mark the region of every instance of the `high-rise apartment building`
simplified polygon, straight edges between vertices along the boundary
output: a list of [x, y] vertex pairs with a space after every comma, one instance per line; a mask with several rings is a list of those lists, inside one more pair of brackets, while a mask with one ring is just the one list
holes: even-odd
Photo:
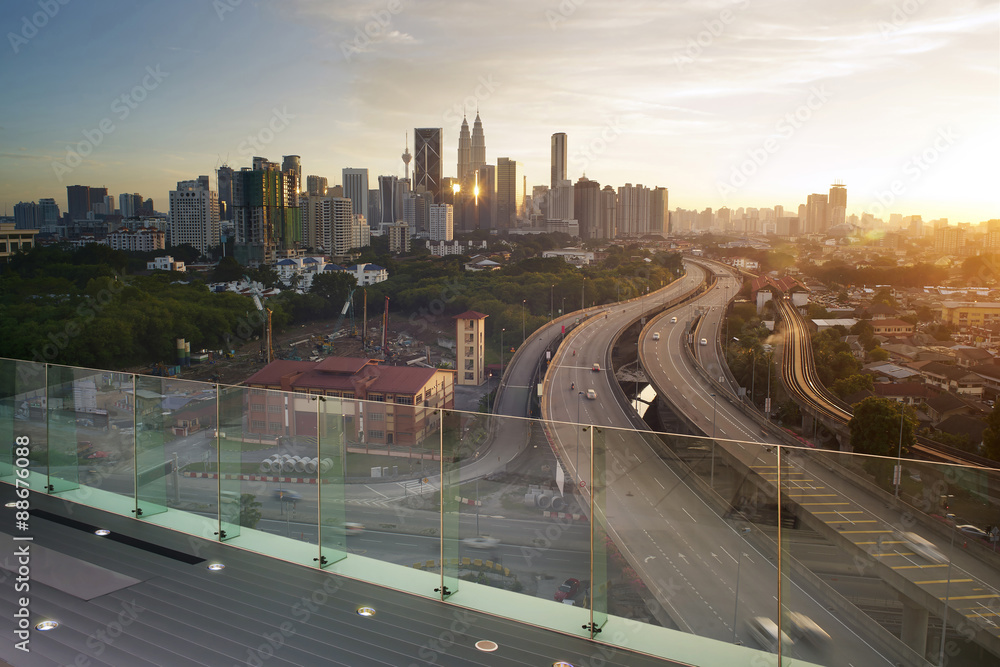
[[641, 184], [634, 185], [627, 183], [618, 189], [617, 216], [618, 234], [624, 236], [640, 236], [650, 233], [650, 190]]
[[611, 185], [607, 185], [601, 190], [600, 199], [599, 238], [612, 239], [618, 236], [618, 220], [617, 216], [618, 208], [617, 202], [618, 198], [615, 190]]
[[282, 172], [294, 172], [300, 189], [303, 182], [302, 175], [301, 160], [299, 155], [289, 155], [287, 156], [283, 156], [282, 167]]
[[454, 238], [454, 227], [453, 206], [450, 204], [432, 204], [430, 207], [430, 218], [429, 225], [430, 239], [433, 241], [452, 241]]
[[551, 170], [550, 189], [555, 190], [557, 185], [567, 179], [567, 135], [564, 133], [554, 133], [551, 137]]
[[378, 188], [368, 190], [368, 209], [365, 213], [368, 224], [372, 227], [378, 227], [380, 221], [382, 217], [382, 204], [380, 196], [380, 192]]
[[666, 236], [670, 233], [669, 220], [668, 193], [668, 189], [661, 187], [655, 187], [650, 193], [649, 197], [650, 201], [650, 220], [648, 229], [648, 233], [657, 235]]
[[574, 208], [574, 215], [579, 225], [580, 238], [584, 240], [602, 238], [602, 231], [600, 227], [601, 199], [601, 187], [599, 183], [582, 176], [573, 187]]
[[196, 180], [177, 182], [177, 188], [169, 193], [169, 211], [168, 232], [171, 245], [189, 244], [204, 254], [211, 248], [219, 244], [221, 232], [217, 193], [204, 187], [209, 177], [205, 176]]
[[845, 185], [838, 181], [833, 184], [829, 190], [828, 201], [827, 229], [828, 228], [844, 224], [846, 220], [847, 194]]
[[441, 203], [443, 173], [442, 128], [416, 128], [414, 132], [415, 142], [415, 164], [413, 189], [416, 193], [422, 190], [431, 193], [435, 203]]
[[408, 253], [411, 249], [411, 236], [409, 232], [408, 225], [405, 221], [400, 221], [390, 224], [384, 225], [385, 232], [388, 236], [389, 244], [389, 251], [392, 253]]
[[122, 217], [126, 219], [130, 219], [139, 217], [139, 213], [143, 206], [143, 199], [139, 193], [124, 193], [119, 195], [119, 207]]
[[934, 230], [934, 252], [946, 255], [960, 255], [965, 246], [966, 238], [966, 232], [964, 228], [958, 227], [949, 226], [939, 228]]
[[102, 187], [98, 188], [94, 187], [89, 187], [89, 200], [88, 204], [89, 208], [88, 211], [94, 211], [95, 206], [103, 207], [105, 204], [105, 199], [108, 195], [108, 191], [106, 187]]
[[303, 240], [301, 212], [298, 200], [298, 179], [295, 171], [281, 171], [278, 164], [259, 157], [253, 157], [253, 167], [245, 167], [234, 174], [233, 189], [234, 209], [234, 224], [236, 235], [236, 257], [242, 264], [254, 267], [275, 262], [276, 252], [290, 250], [300, 247]]
[[454, 317], [456, 321], [456, 341], [457, 383], [461, 385], [481, 385], [487, 378], [485, 363], [485, 320], [487, 315], [474, 311], [468, 311]]
[[367, 168], [344, 168], [342, 172], [342, 180], [344, 192], [343, 196], [351, 200], [354, 207], [354, 214], [369, 215], [368, 202], [369, 193], [368, 172]]
[[522, 164], [508, 158], [502, 157], [498, 159], [496, 171], [497, 186], [496, 229], [511, 229], [517, 227], [518, 218], [521, 214], [524, 201], [523, 168]]
[[58, 205], [53, 198], [42, 198], [38, 200], [39, 218], [39, 224], [43, 229], [47, 227], [53, 227], [59, 224], [60, 213]]
[[805, 234], [821, 234], [825, 232], [828, 227], [828, 196], [824, 194], [812, 194], [808, 196], [806, 205]]
[[307, 193], [310, 195], [318, 195], [323, 196], [327, 194], [328, 186], [328, 180], [326, 177], [322, 177], [315, 175], [308, 175], [306, 179], [307, 188]]
[[549, 190], [548, 197], [548, 209], [547, 218], [553, 220], [570, 220], [575, 219], [574, 208], [574, 190], [572, 182], [568, 180], [562, 180]]
[[39, 229], [40, 225], [40, 212], [38, 206], [35, 202], [20, 202], [14, 205], [14, 229], [20, 230], [25, 229]]

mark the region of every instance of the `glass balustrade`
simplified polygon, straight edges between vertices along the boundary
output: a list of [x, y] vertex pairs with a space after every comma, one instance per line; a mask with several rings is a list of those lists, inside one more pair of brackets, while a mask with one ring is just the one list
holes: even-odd
[[777, 665], [779, 650], [784, 664], [849, 665], [910, 664], [997, 665], [1000, 641], [1000, 545], [981, 531], [1000, 523], [1000, 471], [815, 449], [799, 444], [764, 444], [475, 413], [6, 360], [0, 360], [0, 431], [10, 444], [27, 437], [30, 453], [19, 463], [12, 446], [0, 452], [0, 481], [13, 485], [18, 467], [26, 467], [32, 490], [326, 571], [594, 640], [596, 656], [606, 660], [623, 647], [694, 665]]

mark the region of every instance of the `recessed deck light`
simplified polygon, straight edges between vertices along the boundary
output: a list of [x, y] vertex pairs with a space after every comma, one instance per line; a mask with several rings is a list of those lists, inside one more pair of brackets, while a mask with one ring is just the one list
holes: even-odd
[[95, 530], [94, 534], [98, 536], [105, 536], [110, 535], [111, 531], [107, 529], [97, 529], [99, 530]]
[[481, 640], [476, 642], [475, 647], [479, 650], [485, 652], [492, 652], [498, 650], [498, 644], [492, 641], [488, 640]]
[[357, 613], [362, 616], [370, 617], [375, 615], [376, 613], [375, 609], [371, 607], [364, 606], [357, 609]]
[[59, 624], [55, 621], [51, 620], [46, 620], [40, 622], [35, 625], [35, 629], [39, 631], [48, 631], [57, 628]]
[[554, 663], [553, 662], [553, 667], [575, 667], [572, 665], [573, 664], [566, 661], [558, 661]]
[[213, 563], [208, 566], [208, 570], [215, 571], [219, 571], [224, 569], [225, 565], [221, 563]]
[[17, 501], [11, 501], [6, 503], [5, 502], [5, 507], [8, 508], [15, 508], [17, 505]]

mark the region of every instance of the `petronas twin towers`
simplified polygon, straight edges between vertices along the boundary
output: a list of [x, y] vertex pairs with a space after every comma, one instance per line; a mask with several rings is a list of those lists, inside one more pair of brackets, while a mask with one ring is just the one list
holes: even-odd
[[486, 165], [486, 149], [482, 123], [477, 111], [471, 135], [469, 129], [469, 125], [466, 118], [463, 118], [459, 138], [457, 175], [460, 182], [465, 183], [474, 178], [475, 172], [481, 167]]

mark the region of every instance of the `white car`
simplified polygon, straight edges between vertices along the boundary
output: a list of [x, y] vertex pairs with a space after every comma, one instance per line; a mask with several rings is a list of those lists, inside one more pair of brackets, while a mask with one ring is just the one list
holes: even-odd
[[670, 323], [676, 323], [677, 321], [677, 317], [675, 316], [670, 318]]
[[655, 341], [659, 341], [660, 340], [660, 336], [659, 332], [654, 332], [652, 335], [652, 339]]
[[481, 536], [479, 537], [472, 537], [463, 539], [462, 544], [468, 547], [476, 549], [490, 549], [499, 545], [500, 541], [499, 539], [490, 537]]
[[932, 562], [939, 563], [946, 563], [950, 561], [944, 554], [940, 552], [934, 544], [913, 532], [895, 531], [896, 538], [906, 543], [907, 546], [911, 548], [913, 552]]
[[586, 393], [587, 398], [590, 399], [596, 399], [597, 397], [596, 391], [593, 389], [588, 389]]
[[708, 342], [706, 338], [702, 338], [700, 341], [700, 345], [703, 346], [707, 346]]

